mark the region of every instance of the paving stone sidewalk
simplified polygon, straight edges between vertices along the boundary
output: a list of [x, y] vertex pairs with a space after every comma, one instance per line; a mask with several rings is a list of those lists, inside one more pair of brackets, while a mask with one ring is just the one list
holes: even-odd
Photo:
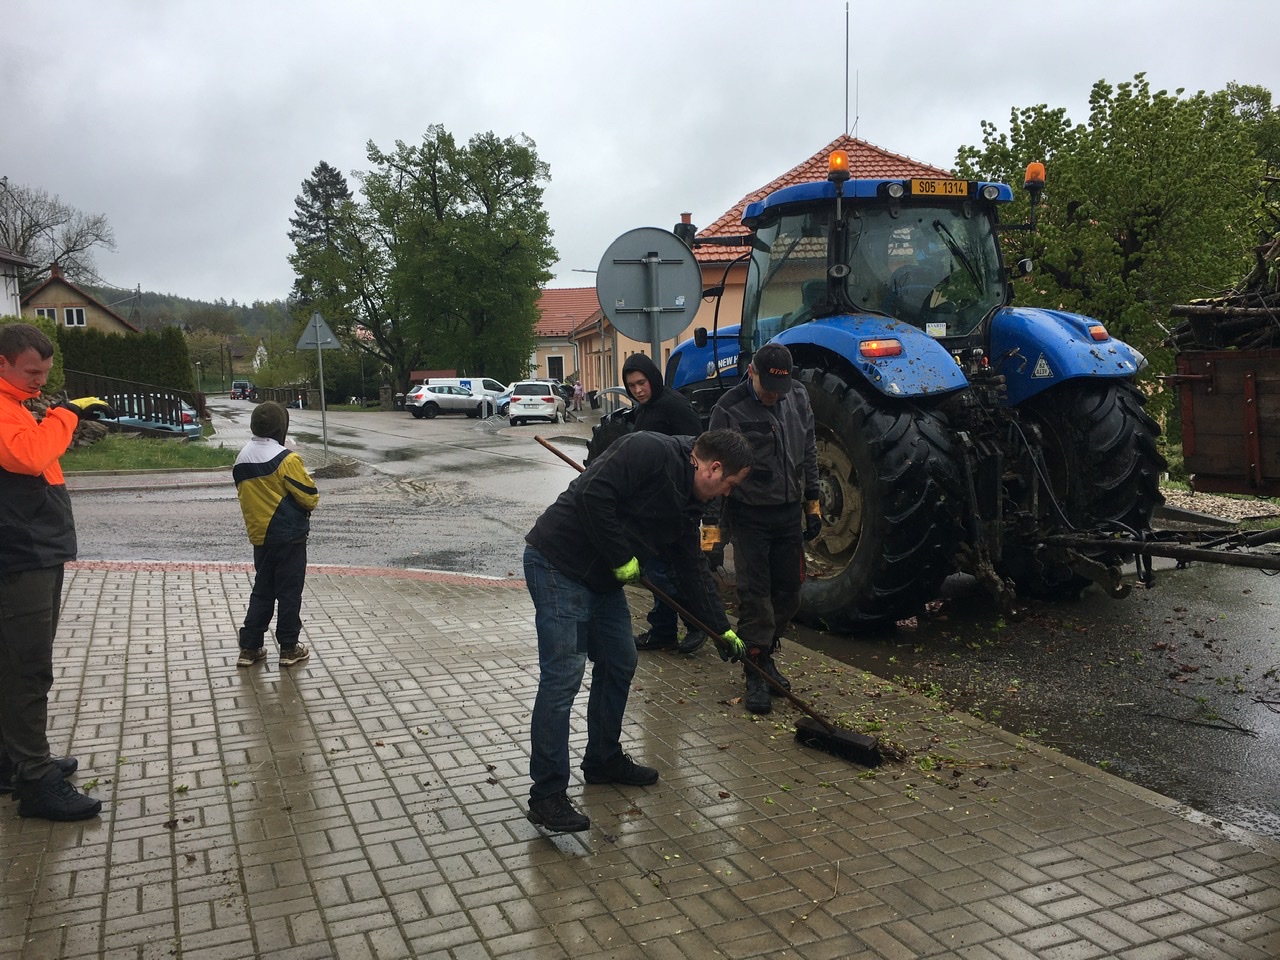
[[[0, 957], [9, 958], [582, 958], [1072, 958], [1271, 960], [1280, 955], [1280, 858], [1275, 844], [1208, 823], [1154, 794], [969, 718], [947, 715], [889, 685], [789, 643], [780, 657], [800, 692], [830, 715], [879, 724], [881, 736], [911, 756], [871, 771], [797, 745], [790, 732], [791, 707], [754, 720], [736, 703], [741, 675], [705, 649], [696, 659], [642, 653], [625, 729], [628, 750], [663, 773], [652, 789], [572, 785], [594, 824], [589, 833], [549, 838], [526, 821], [528, 723], [537, 677], [532, 605], [521, 583], [415, 571], [312, 568], [303, 607], [312, 659], [283, 672], [273, 662], [237, 670], [234, 636], [252, 585], [249, 565], [83, 563], [69, 569], [56, 660], [51, 740], [80, 758], [79, 784], [105, 801], [102, 819], [78, 825], [21, 820], [13, 803], [0, 806]], [[573, 718], [576, 759], [584, 741], [584, 695]]]

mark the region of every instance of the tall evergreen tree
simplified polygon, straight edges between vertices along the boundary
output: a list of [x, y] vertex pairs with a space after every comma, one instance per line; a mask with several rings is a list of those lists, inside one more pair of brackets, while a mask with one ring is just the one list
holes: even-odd
[[[477, 135], [461, 147], [442, 126], [432, 125], [416, 147], [398, 141], [390, 152], [368, 143], [369, 171], [358, 175], [364, 200], [343, 205], [322, 256], [318, 245], [300, 246], [291, 261], [299, 278], [298, 289], [325, 293], [322, 312], [339, 334], [390, 368], [396, 385], [407, 386], [409, 371], [417, 367], [449, 367], [508, 380], [522, 375], [535, 343], [536, 299], [556, 256], [542, 196], [550, 172], [527, 137], [501, 139], [491, 132]], [[370, 341], [353, 337], [356, 325], [368, 330]]]
[[313, 170], [309, 179], [303, 181], [301, 194], [295, 198], [295, 215], [289, 219], [292, 229], [287, 233], [295, 248], [295, 254], [290, 258], [298, 272], [293, 289], [295, 299], [304, 307], [311, 307], [317, 300], [326, 301], [342, 294], [338, 291], [327, 287], [317, 279], [325, 274], [324, 260], [341, 247], [339, 241], [342, 234], [342, 218], [353, 197], [342, 172], [322, 160]]

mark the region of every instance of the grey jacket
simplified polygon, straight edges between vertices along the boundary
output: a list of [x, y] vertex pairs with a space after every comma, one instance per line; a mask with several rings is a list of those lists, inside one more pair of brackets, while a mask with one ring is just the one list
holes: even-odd
[[814, 419], [805, 387], [793, 380], [791, 391], [772, 407], [765, 406], [757, 398], [748, 377], [720, 398], [711, 412], [709, 430], [732, 428], [745, 433], [753, 449], [753, 466], [746, 480], [732, 491], [729, 499], [744, 505], [767, 506], [798, 503], [819, 498]]

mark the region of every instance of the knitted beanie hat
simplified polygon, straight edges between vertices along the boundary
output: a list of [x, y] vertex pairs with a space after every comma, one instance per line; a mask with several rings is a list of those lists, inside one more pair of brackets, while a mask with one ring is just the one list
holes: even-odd
[[287, 409], [279, 403], [274, 401], [265, 401], [256, 406], [251, 416], [250, 425], [253, 435], [259, 437], [268, 437], [274, 439], [281, 444], [285, 443], [289, 422], [289, 415]]

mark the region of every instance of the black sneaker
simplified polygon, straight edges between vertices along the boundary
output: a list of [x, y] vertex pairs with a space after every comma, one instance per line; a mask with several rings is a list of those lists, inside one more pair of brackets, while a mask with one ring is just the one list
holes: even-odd
[[589, 769], [584, 766], [583, 773], [585, 781], [590, 784], [619, 784], [631, 786], [648, 786], [658, 781], [659, 775], [658, 770], [635, 763], [628, 755], [622, 754], [619, 759], [606, 768]]
[[635, 639], [636, 650], [656, 650], [673, 648], [677, 646], [677, 640], [675, 636], [665, 637], [655, 637], [650, 629], [638, 635]]
[[24, 782], [17, 786], [16, 793], [19, 803], [18, 812], [21, 817], [44, 819], [54, 821], [76, 821], [96, 817], [101, 811], [101, 801], [81, 793], [63, 778], [61, 771], [55, 768], [38, 781]]
[[[11, 762], [6, 759], [0, 765], [0, 794], [10, 793], [14, 790], [12, 780], [13, 768]], [[55, 757], [51, 759], [64, 778], [73, 775], [78, 768], [78, 760], [73, 757], [67, 757], [61, 758]]]
[[282, 667], [288, 667], [307, 659], [309, 656], [309, 652], [305, 645], [298, 643], [292, 647], [286, 648], [281, 648], [278, 664]]
[[706, 642], [708, 638], [706, 633], [695, 628], [689, 631], [683, 639], [678, 643], [677, 650], [680, 654], [691, 655], [701, 648]]
[[267, 657], [267, 652], [264, 646], [254, 648], [244, 647], [240, 647], [239, 656], [237, 662], [237, 667], [249, 667]]
[[569, 800], [566, 793], [562, 792], [541, 800], [530, 800], [526, 817], [532, 823], [543, 826], [553, 832], [582, 832], [590, 829], [590, 818], [577, 810]]
[[[766, 674], [784, 689], [790, 692], [791, 688], [791, 683], [786, 677], [781, 674], [771, 654], [760, 658], [759, 664]], [[782, 696], [781, 692], [770, 684], [769, 691], [772, 696]]]
[[768, 682], [757, 672], [746, 666], [745, 671], [746, 691], [744, 699], [744, 705], [747, 710], [755, 714], [769, 714], [772, 708], [771, 697], [771, 688]]

